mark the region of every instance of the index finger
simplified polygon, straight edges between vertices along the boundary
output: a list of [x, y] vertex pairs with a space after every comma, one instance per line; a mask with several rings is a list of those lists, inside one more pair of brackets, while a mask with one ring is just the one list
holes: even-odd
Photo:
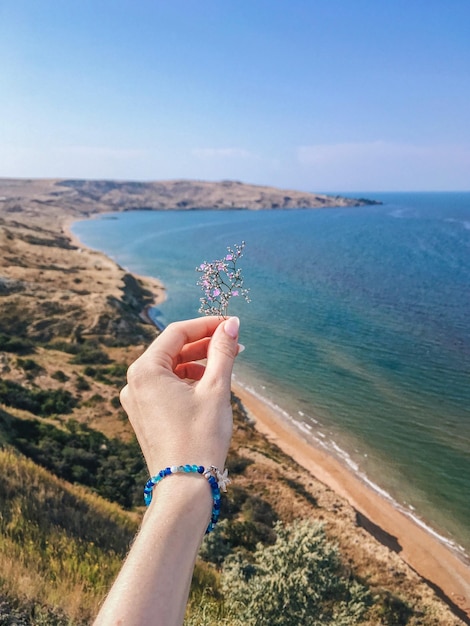
[[214, 316], [207, 316], [189, 320], [176, 322], [169, 325], [157, 338], [149, 347], [146, 352], [147, 356], [154, 360], [162, 358], [165, 365], [172, 367], [175, 360], [185, 345], [199, 340], [206, 337], [211, 337], [224, 318]]

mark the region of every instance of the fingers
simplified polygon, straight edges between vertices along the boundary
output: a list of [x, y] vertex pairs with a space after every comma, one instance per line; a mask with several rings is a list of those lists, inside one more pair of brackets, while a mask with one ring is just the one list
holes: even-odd
[[[217, 317], [205, 317], [170, 324], [149, 347], [146, 352], [128, 369], [128, 381], [132, 378], [135, 387], [137, 378], [145, 379], [152, 378], [157, 382], [158, 375], [154, 368], [163, 367], [167, 374], [175, 374], [182, 379], [191, 379], [197, 382], [203, 378], [210, 384], [221, 383], [229, 389], [234, 359], [240, 350], [238, 343], [239, 320], [236, 316], [224, 320]], [[196, 362], [207, 358], [207, 366]]]
[[204, 374], [205, 370], [205, 366], [202, 364], [193, 362], [189, 362], [177, 366], [174, 373], [181, 379], [189, 379], [195, 381], [200, 380]]
[[177, 362], [178, 364], [201, 360], [207, 358], [208, 347], [211, 339], [209, 336], [198, 341], [185, 345], [182, 349], [180, 353], [177, 357]]
[[[233, 365], [233, 358], [245, 348], [238, 343], [239, 322], [238, 318], [232, 318], [224, 322], [224, 332], [231, 338], [225, 348], [216, 335], [212, 338], [206, 337], [200, 340], [184, 346], [177, 358], [177, 364], [174, 370], [175, 374], [181, 378], [186, 378], [194, 380], [200, 380], [205, 372], [205, 365], [196, 362], [207, 358], [210, 342], [214, 343], [214, 349], [219, 352], [228, 349], [229, 360], [225, 363], [227, 366], [227, 372], [221, 371], [224, 367], [220, 359], [215, 361], [214, 374], [230, 377], [231, 373], [231, 368], [230, 361]], [[234, 353], [233, 341], [238, 342]]]
[[198, 342], [202, 339], [212, 336], [217, 328], [223, 320], [217, 317], [202, 317], [186, 321], [171, 323], [149, 347], [146, 352], [146, 357], [159, 363], [165, 367], [172, 369], [183, 358], [185, 361], [188, 356], [179, 358], [180, 353], [188, 352], [192, 348], [184, 348], [188, 344], [192, 344]]
[[239, 349], [238, 342], [239, 326], [240, 322], [237, 317], [231, 317], [226, 320], [216, 329], [210, 342], [206, 367], [205, 372], [203, 377], [203, 381], [211, 385], [215, 384], [222, 385], [225, 391], [230, 392], [231, 378], [234, 360], [238, 353]]

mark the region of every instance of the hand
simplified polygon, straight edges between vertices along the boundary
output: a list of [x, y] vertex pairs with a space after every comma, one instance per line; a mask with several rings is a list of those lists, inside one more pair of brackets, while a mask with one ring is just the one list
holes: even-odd
[[[205, 317], [170, 324], [150, 346], [143, 355], [130, 366], [127, 377], [128, 383], [121, 392], [121, 403], [127, 413], [144, 455], [151, 476], [166, 466], [185, 464], [215, 465], [223, 470], [232, 432], [232, 412], [230, 400], [231, 378], [234, 359], [238, 353], [238, 338], [239, 320], [235, 316], [224, 320], [217, 317]], [[199, 362], [207, 358], [205, 365]]]

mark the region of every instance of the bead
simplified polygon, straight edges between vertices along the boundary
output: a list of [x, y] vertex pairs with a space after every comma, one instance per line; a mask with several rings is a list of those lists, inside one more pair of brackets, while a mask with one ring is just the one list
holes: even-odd
[[164, 478], [172, 474], [179, 473], [197, 473], [204, 476], [210, 486], [213, 503], [210, 521], [206, 530], [206, 534], [210, 533], [214, 528], [220, 516], [221, 498], [219, 484], [226, 491], [226, 485], [231, 482], [227, 475], [227, 470], [222, 474], [217, 467], [212, 465], [206, 470], [204, 466], [200, 465], [195, 465], [188, 464], [183, 465], [167, 467], [161, 470], [154, 476], [149, 479], [145, 485], [144, 492], [144, 501], [146, 506], [149, 506], [152, 500], [153, 490], [156, 485]]

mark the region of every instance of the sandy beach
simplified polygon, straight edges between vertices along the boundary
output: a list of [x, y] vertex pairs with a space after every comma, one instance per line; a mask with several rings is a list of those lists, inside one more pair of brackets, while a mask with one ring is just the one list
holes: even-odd
[[358, 512], [361, 525], [372, 534], [382, 543], [395, 552], [423, 578], [434, 587], [438, 594], [444, 596], [458, 607], [466, 617], [470, 619], [470, 566], [440, 540], [369, 487], [336, 459], [307, 442], [295, 428], [284, 420], [270, 407], [239, 384], [233, 382], [233, 391], [239, 397], [248, 413], [255, 420], [257, 429], [316, 478], [346, 500]]

